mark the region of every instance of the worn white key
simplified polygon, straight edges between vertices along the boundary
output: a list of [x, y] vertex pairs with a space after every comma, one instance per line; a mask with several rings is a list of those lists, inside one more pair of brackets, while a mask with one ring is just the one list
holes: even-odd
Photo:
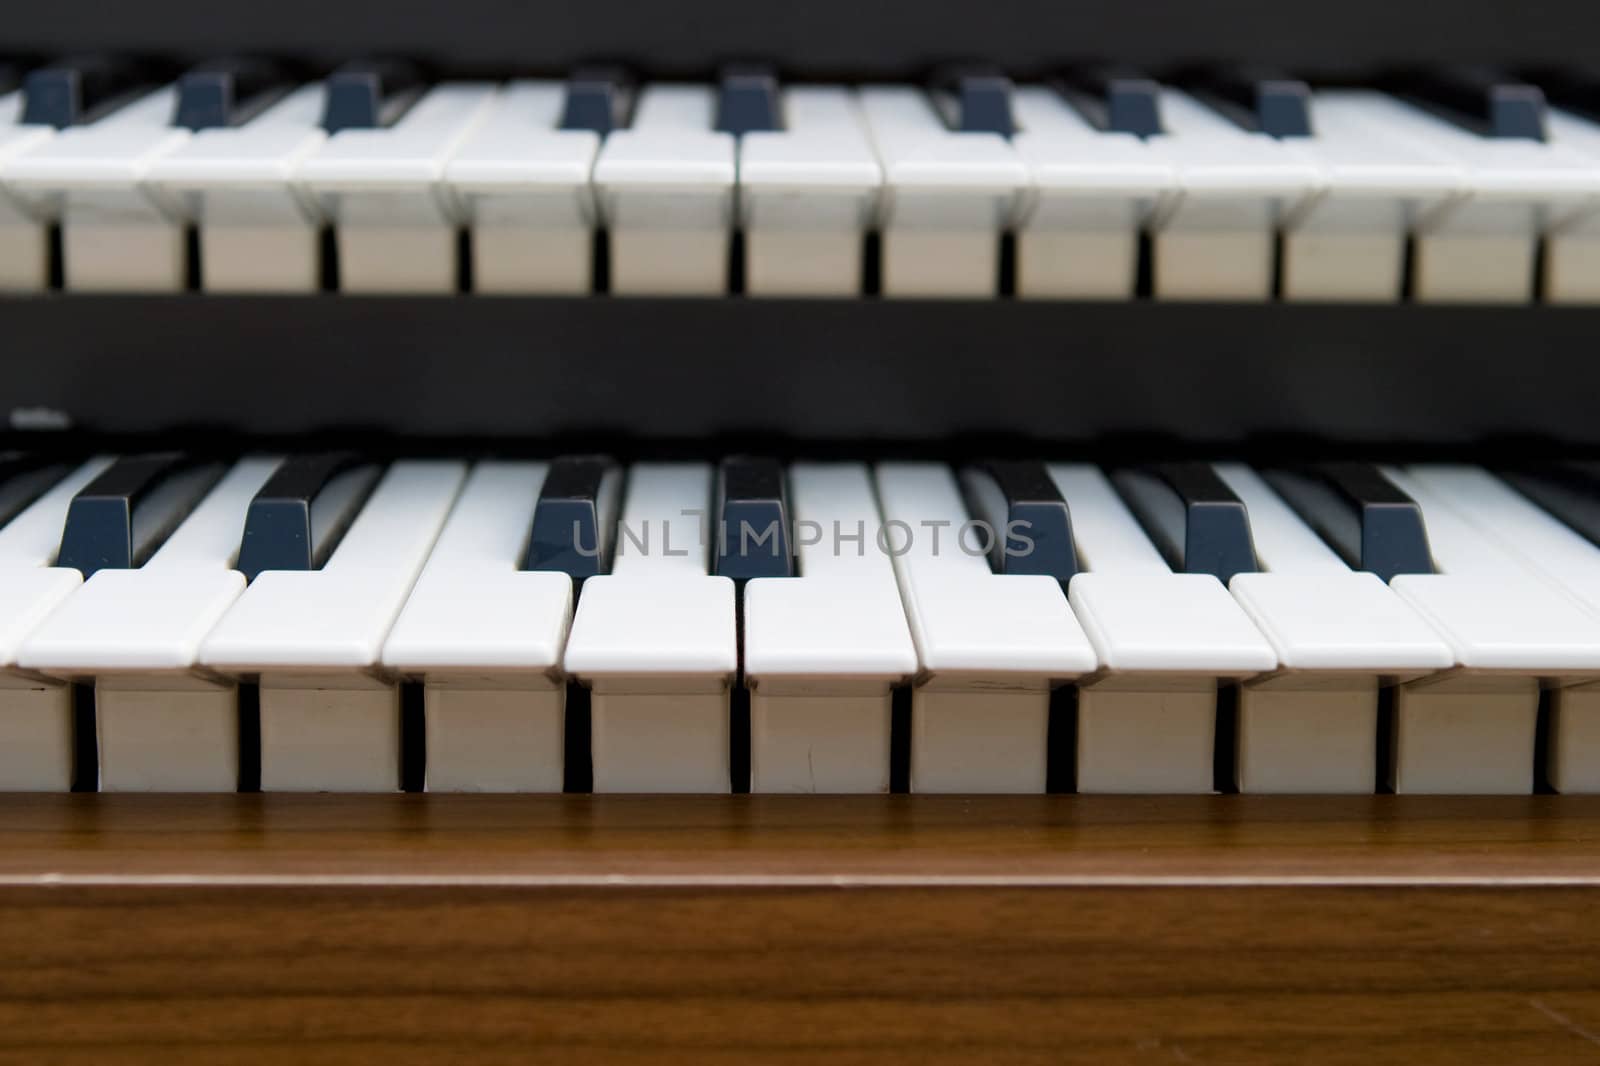
[[1277, 655], [1218, 580], [1207, 574], [1173, 574], [1100, 470], [1084, 464], [1057, 464], [1049, 470], [1070, 508], [1080, 565], [1086, 568], [1069, 583], [1069, 600], [1098, 657], [1102, 671], [1080, 687], [1078, 708], [1077, 783], [1079, 792], [1210, 792], [1212, 787], [1218, 681], [1255, 677], [1277, 667]]
[[1029, 171], [1030, 192], [1016, 231], [1016, 292], [1020, 297], [1078, 299], [1132, 297], [1137, 283], [1139, 233], [1174, 190], [1175, 174], [1170, 164], [1146, 142], [1131, 134], [1096, 130], [1053, 89], [1026, 86], [1015, 93], [1014, 110], [1020, 130], [1012, 142]]
[[882, 523], [869, 471], [864, 465], [799, 463], [788, 472], [800, 576], [751, 580], [744, 588], [744, 668], [751, 695], [751, 792], [885, 792], [889, 789], [892, 688], [914, 675], [918, 664], [891, 560], [879, 545]]
[[1473, 525], [1432, 486], [1410, 472], [1386, 467], [1384, 473], [1421, 506], [1438, 574], [1397, 576], [1390, 586], [1424, 615], [1452, 646], [1459, 670], [1402, 686], [1397, 703], [1391, 782], [1397, 792], [1528, 793], [1533, 787], [1537, 710], [1541, 685], [1563, 686], [1593, 679], [1600, 668], [1600, 619]]
[[882, 293], [892, 297], [993, 297], [998, 291], [1000, 237], [1013, 221], [1029, 181], [1028, 169], [1011, 144], [998, 134], [954, 131], [948, 128], [926, 93], [906, 85], [862, 88], [859, 99], [883, 169], [884, 187], [880, 209]]
[[594, 788], [596, 792], [729, 792], [729, 687], [738, 665], [735, 594], [732, 580], [709, 575], [707, 537], [712, 471], [703, 464], [638, 464], [630, 470], [612, 573], [584, 581], [565, 653], [565, 672], [590, 687]]
[[239, 768], [239, 722], [236, 684], [196, 669], [200, 644], [245, 589], [245, 578], [234, 569], [249, 503], [279, 463], [273, 458], [250, 458], [236, 464], [142, 568], [99, 570], [34, 631], [17, 653], [21, 667], [65, 681], [94, 683], [101, 791], [228, 792], [237, 788]]
[[710, 86], [653, 84], [641, 92], [631, 127], [608, 135], [594, 166], [593, 181], [609, 231], [612, 292], [634, 295], [718, 295], [727, 291], [729, 251], [737, 173], [736, 138], [713, 130], [714, 91]]
[[24, 292], [40, 291], [49, 284], [48, 232], [44, 221], [24, 200], [7, 195], [4, 190], [6, 169], [11, 159], [26, 153], [51, 138], [55, 132], [50, 126], [21, 123], [25, 98], [21, 89], [0, 96], [0, 290]]
[[464, 139], [445, 169], [445, 183], [471, 233], [473, 289], [482, 293], [584, 294], [590, 290], [593, 272], [593, 244], [598, 215], [590, 179], [602, 139], [592, 131], [558, 129], [566, 87], [552, 81], [517, 81], [498, 91], [487, 118]]
[[302, 86], [242, 125], [197, 131], [181, 146], [151, 163], [146, 181], [198, 231], [201, 288], [214, 292], [316, 292], [322, 279], [319, 251], [321, 214], [295, 178], [299, 164], [323, 144], [327, 136], [319, 125], [325, 88], [320, 83]]
[[1376, 779], [1379, 686], [1420, 678], [1455, 666], [1454, 656], [1442, 637], [1373, 573], [1352, 571], [1255, 472], [1241, 464], [1220, 464], [1217, 472], [1246, 506], [1261, 572], [1234, 575], [1228, 589], [1275, 649], [1280, 668], [1269, 676], [1244, 683], [1240, 692], [1237, 739], [1237, 784], [1241, 792], [1365, 793], [1373, 791]]
[[488, 115], [496, 88], [485, 82], [444, 83], [431, 89], [392, 125], [382, 128], [340, 129], [299, 165], [297, 177], [335, 228], [340, 289], [357, 293], [450, 293], [457, 286], [457, 219], [443, 185], [446, 165], [461, 144]]
[[424, 682], [428, 790], [436, 792], [560, 792], [563, 786], [565, 686], [559, 667], [572, 611], [572, 580], [564, 573], [519, 570], [546, 465], [538, 462], [489, 462], [475, 466], [384, 648], [383, 663], [389, 670]]
[[988, 541], [971, 521], [951, 470], [936, 463], [887, 463], [876, 467], [887, 549], [892, 556], [920, 667], [912, 702], [911, 789], [918, 792], [1035, 793], [1045, 790], [1051, 689], [1095, 670], [1098, 662], [1057, 581], [1043, 575], [994, 574], [982, 549]]
[[6, 163], [5, 182], [12, 194], [24, 200], [37, 216], [61, 221], [64, 283], [68, 289], [87, 291], [179, 291], [187, 281], [185, 238], [180, 218], [146, 184], [151, 165], [189, 140], [189, 130], [171, 125], [177, 100], [176, 88], [168, 87], [150, 93], [89, 124], [62, 130]]
[[73, 763], [72, 691], [69, 685], [20, 669], [16, 656], [24, 640], [84, 583], [79, 570], [54, 566], [71, 498], [114, 462], [110, 457], [99, 457], [82, 464], [0, 529], [0, 791], [69, 791], [72, 785]]
[[752, 295], [793, 296], [857, 295], [861, 290], [865, 232], [874, 219], [883, 179], [882, 170], [870, 141], [859, 105], [850, 91], [839, 86], [808, 86], [783, 89], [783, 131], [746, 133], [738, 140], [739, 212], [745, 240], [745, 291]]
[[395, 791], [399, 785], [399, 696], [397, 683], [381, 664], [382, 647], [418, 576], [466, 475], [464, 464], [438, 461], [403, 461], [392, 464], [322, 570], [268, 571], [257, 577], [201, 646], [200, 664], [218, 674], [242, 680], [257, 679], [260, 685], [261, 787], [266, 791]]

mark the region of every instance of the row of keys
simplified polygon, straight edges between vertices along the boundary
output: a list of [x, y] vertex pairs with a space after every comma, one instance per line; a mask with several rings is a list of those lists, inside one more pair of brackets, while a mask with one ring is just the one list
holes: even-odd
[[907, 787], [918, 792], [1204, 792], [1219, 787], [1255, 792], [1527, 793], [1542, 781], [1563, 792], [1600, 792], [1600, 471], [1577, 464], [1495, 474], [1474, 467], [1330, 465], [1258, 470], [1241, 464], [1181, 463], [1111, 470], [1075, 463], [792, 463], [761, 459], [622, 465], [594, 455], [539, 462], [371, 461], [351, 454], [217, 459], [165, 452], [61, 466], [23, 455], [5, 457], [0, 505], [0, 789], [113, 789], [230, 791], [246, 780], [268, 790], [390, 791], [402, 780], [402, 688], [420, 692], [428, 790], [557, 792], [575, 781], [602, 792], [884, 792], [892, 785], [895, 731], [909, 729]]
[[328, 281], [351, 293], [454, 293], [466, 278], [478, 293], [590, 293], [602, 245], [609, 292], [637, 295], [853, 296], [870, 283], [889, 297], [993, 297], [1007, 287], [1022, 299], [1118, 299], [1136, 294], [1143, 271], [1160, 299], [1594, 303], [1600, 294], [1600, 79], [1546, 78], [1541, 87], [1474, 73], [1412, 81], [1398, 89], [1314, 89], [1286, 77], [1211, 77], [1173, 86], [1125, 72], [1085, 72], [1017, 87], [997, 71], [961, 71], [934, 86], [785, 85], [763, 68], [730, 68], [716, 84], [633, 84], [615, 70], [582, 70], [567, 81], [425, 83], [404, 63], [358, 63], [302, 84], [266, 64], [230, 59], [201, 65], [170, 84], [149, 86], [112, 63], [72, 60], [32, 72], [0, 102], [0, 287], [27, 292], [49, 284], [51, 227], [59, 226], [61, 279], [68, 290], [164, 292], [197, 285], [213, 292], [314, 292]]

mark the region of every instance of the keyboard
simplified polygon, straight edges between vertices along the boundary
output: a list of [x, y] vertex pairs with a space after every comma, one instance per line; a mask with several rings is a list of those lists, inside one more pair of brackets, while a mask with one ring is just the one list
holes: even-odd
[[1113, 465], [1028, 460], [831, 462], [732, 456], [713, 462], [621, 462], [591, 454], [535, 460], [380, 459], [350, 451], [233, 457], [170, 450], [67, 461], [41, 454], [7, 454], [0, 483], [0, 789], [121, 791], [969, 793], [1585, 793], [1600, 783], [1600, 467], [1577, 461], [1499, 469], [1437, 464], [1174, 462]]

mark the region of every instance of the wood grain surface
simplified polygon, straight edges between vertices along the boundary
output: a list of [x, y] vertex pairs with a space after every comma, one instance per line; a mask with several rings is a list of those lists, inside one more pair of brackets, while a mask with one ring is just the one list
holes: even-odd
[[915, 1063], [1600, 1063], [1600, 802], [1575, 798], [1121, 798], [201, 797], [0, 796], [0, 1063], [458, 1062]]

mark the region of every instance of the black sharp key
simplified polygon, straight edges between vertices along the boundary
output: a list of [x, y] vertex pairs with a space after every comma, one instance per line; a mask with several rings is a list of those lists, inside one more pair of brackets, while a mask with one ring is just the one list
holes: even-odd
[[1246, 507], [1207, 463], [1185, 462], [1122, 470], [1112, 475], [1119, 493], [1175, 571], [1212, 574], [1225, 584], [1237, 573], [1258, 570]]
[[141, 566], [224, 475], [225, 464], [199, 461], [181, 452], [147, 454], [120, 459], [75, 495], [69, 507], [56, 566], [80, 570], [86, 579], [100, 569], [128, 569]]
[[960, 132], [991, 133], [1010, 138], [1016, 131], [1012, 105], [1013, 85], [1012, 80], [997, 70], [981, 66], [950, 67], [935, 76], [933, 96], [943, 113], [946, 124], [952, 129]]
[[747, 133], [780, 131], [784, 128], [777, 75], [771, 67], [753, 64], [738, 64], [726, 67], [720, 74], [715, 125], [716, 131], [740, 135]]
[[4, 526], [71, 471], [73, 465], [44, 457], [34, 453], [8, 452], [0, 454], [0, 526]]
[[1079, 571], [1068, 506], [1043, 463], [1020, 461], [992, 461], [963, 468], [960, 480], [970, 513], [994, 531], [989, 561], [996, 573], [1046, 575], [1065, 583]]
[[419, 70], [412, 64], [397, 60], [363, 60], [345, 64], [329, 75], [326, 84], [322, 128], [330, 134], [346, 129], [367, 129], [387, 127], [399, 119], [421, 95], [424, 84]]
[[1600, 545], [1600, 465], [1592, 463], [1563, 463], [1544, 466], [1497, 470], [1497, 474], [1525, 496], [1592, 543]]
[[1310, 89], [1306, 83], [1275, 71], [1235, 70], [1208, 75], [1195, 85], [1196, 95], [1244, 128], [1280, 139], [1310, 137], [1314, 135]]
[[248, 121], [287, 93], [291, 87], [286, 75], [276, 64], [256, 58], [239, 57], [214, 60], [195, 67], [184, 73], [178, 82], [178, 96], [173, 125], [195, 131], [236, 126]]
[[1056, 80], [1055, 87], [1089, 123], [1102, 131], [1124, 133], [1142, 137], [1158, 136], [1164, 132], [1160, 108], [1160, 84], [1135, 70], [1113, 67], [1077, 69]]
[[719, 467], [716, 490], [716, 512], [719, 530], [714, 574], [735, 579], [794, 576], [796, 572], [791, 542], [785, 475], [781, 464], [769, 458], [735, 457], [724, 460]]
[[247, 511], [236, 568], [250, 581], [267, 570], [314, 570], [323, 566], [361, 510], [383, 471], [381, 465], [363, 462], [354, 453], [329, 453], [288, 458], [280, 465], [253, 498]]
[[1326, 463], [1305, 467], [1261, 471], [1264, 478], [1298, 515], [1354, 569], [1372, 572], [1386, 582], [1399, 574], [1426, 574], [1435, 572], [1421, 507], [1373, 465], [1360, 463]]
[[1452, 71], [1414, 76], [1397, 85], [1399, 93], [1444, 118], [1487, 137], [1544, 141], [1546, 137], [1545, 121], [1546, 103], [1543, 92], [1537, 86], [1517, 81], [1493, 70], [1468, 68]]
[[23, 124], [49, 126], [60, 129], [91, 122], [117, 107], [144, 85], [139, 71], [133, 65], [105, 56], [87, 56], [64, 59], [29, 72], [24, 82]]
[[604, 136], [626, 127], [630, 123], [635, 93], [633, 81], [623, 68], [606, 66], [581, 67], [568, 78], [559, 126], [562, 130], [588, 130]]
[[529, 541], [522, 565], [523, 570], [559, 571], [579, 580], [609, 572], [615, 539], [622, 484], [622, 469], [606, 456], [578, 456], [558, 458], [549, 468], [534, 511]]

